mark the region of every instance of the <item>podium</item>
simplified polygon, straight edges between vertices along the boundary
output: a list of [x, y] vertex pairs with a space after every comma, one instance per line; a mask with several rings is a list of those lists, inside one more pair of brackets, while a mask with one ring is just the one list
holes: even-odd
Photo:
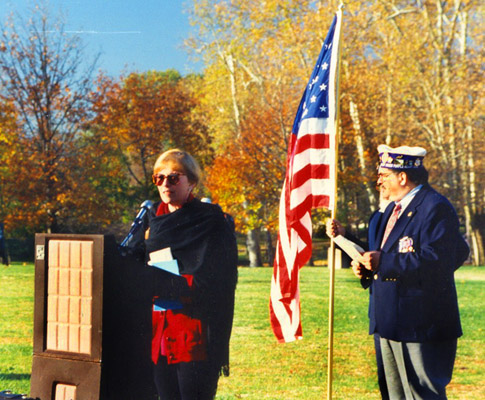
[[35, 293], [34, 316], [34, 340], [31, 385], [31, 396], [44, 400], [149, 400], [158, 398], [154, 385], [150, 354], [151, 338], [151, 294], [148, 288], [149, 270], [142, 261], [130, 256], [122, 257], [112, 236], [97, 235], [37, 234], [35, 238]]

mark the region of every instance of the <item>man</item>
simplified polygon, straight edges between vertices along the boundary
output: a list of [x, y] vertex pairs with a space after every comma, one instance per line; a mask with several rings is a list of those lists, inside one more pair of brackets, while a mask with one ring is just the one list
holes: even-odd
[[453, 273], [468, 257], [469, 249], [459, 232], [459, 223], [455, 210], [448, 200], [428, 185], [428, 174], [422, 163], [427, 150], [419, 147], [402, 146], [394, 149], [381, 144], [378, 148], [380, 161], [378, 183], [389, 195], [391, 202], [382, 215], [373, 245], [363, 254], [361, 262], [353, 261], [352, 266], [355, 274], [362, 279], [364, 286], [371, 286], [369, 317], [370, 321], [369, 333], [379, 335], [384, 371], [390, 399], [446, 399], [446, 387], [451, 379], [456, 352], [457, 338], [462, 335]]

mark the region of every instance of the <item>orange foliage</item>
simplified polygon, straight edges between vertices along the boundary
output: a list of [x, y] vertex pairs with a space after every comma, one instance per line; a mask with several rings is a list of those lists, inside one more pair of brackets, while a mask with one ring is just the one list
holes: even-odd
[[[2, 154], [2, 168], [0, 172], [2, 201], [0, 210], [9, 234], [13, 231], [20, 235], [40, 231], [68, 231], [79, 228], [78, 216], [91, 215], [93, 224], [101, 224], [117, 213], [115, 209], [101, 191], [96, 198], [88, 195], [96, 192], [96, 185], [88, 179], [86, 186], [81, 187], [77, 184], [86, 178], [85, 172], [90, 172], [91, 161], [102, 149], [90, 147], [83, 134], [84, 127], [90, 117], [91, 70], [81, 71], [81, 63], [86, 63], [86, 58], [81, 54], [78, 37], [63, 35], [62, 26], [51, 22], [44, 9], [36, 8], [31, 19], [26, 23], [20, 18], [7, 25], [1, 34], [2, 47], [0, 53], [0, 62], [2, 66], [2, 81], [1, 96], [9, 112], [7, 121], [4, 112], [0, 122], [2, 129], [0, 146], [8, 146], [8, 151]], [[45, 33], [54, 26], [61, 31], [59, 35], [50, 35]], [[103, 169], [99, 165], [92, 171], [95, 178]]]
[[162, 152], [173, 147], [179, 147], [193, 154], [204, 163], [207, 157], [208, 136], [204, 125], [193, 114], [197, 101], [189, 85], [192, 78], [183, 79], [176, 71], [142, 73], [132, 73], [118, 83], [103, 76], [99, 81], [99, 94], [95, 104], [96, 117], [92, 128], [117, 150], [125, 173], [131, 184], [145, 199], [151, 196], [153, 188], [151, 182], [152, 166], [157, 156]]
[[214, 161], [208, 172], [207, 185], [214, 197], [215, 201], [232, 214], [240, 231], [262, 227], [274, 232], [277, 226], [278, 208], [281, 188], [285, 172], [286, 138], [278, 119], [279, 115], [267, 105], [261, 104], [255, 104], [241, 124], [241, 133], [239, 138], [228, 145], [224, 153], [219, 154]]

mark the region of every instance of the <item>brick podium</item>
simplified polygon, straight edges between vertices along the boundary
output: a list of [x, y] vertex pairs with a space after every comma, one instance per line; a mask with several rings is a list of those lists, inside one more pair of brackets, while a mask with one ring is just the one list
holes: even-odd
[[153, 380], [150, 357], [151, 323], [151, 293], [148, 289], [149, 271], [142, 262], [131, 257], [123, 257], [119, 254], [114, 238], [110, 236], [90, 235], [36, 234], [35, 243], [35, 279], [34, 340], [31, 385], [31, 396], [44, 400], [149, 400], [157, 398]]

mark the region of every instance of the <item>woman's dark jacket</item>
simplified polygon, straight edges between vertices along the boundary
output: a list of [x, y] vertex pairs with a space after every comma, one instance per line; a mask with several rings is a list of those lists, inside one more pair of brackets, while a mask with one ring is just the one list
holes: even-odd
[[[181, 209], [157, 217], [156, 213], [159, 203], [155, 204], [147, 214], [146, 225], [149, 229], [149, 235], [144, 244], [146, 257], [154, 251], [169, 247], [180, 268], [180, 274], [194, 276], [190, 289], [185, 278], [166, 273], [161, 280], [159, 271], [154, 271], [154, 278], [151, 283], [153, 294], [168, 299], [178, 300], [189, 297], [191, 305], [191, 316], [200, 319], [207, 327], [207, 352], [209, 361], [217, 368], [221, 368], [227, 374], [229, 362], [229, 341], [232, 329], [235, 289], [237, 281], [237, 250], [234, 226], [230, 217], [222, 211], [218, 205], [200, 202], [197, 198], [185, 204]], [[146, 264], [146, 268], [157, 269]]]
[[154, 251], [170, 247], [173, 257], [178, 263], [181, 275], [190, 275], [194, 278], [190, 289], [185, 278], [170, 276], [157, 288], [157, 295], [167, 298], [179, 299], [189, 297], [191, 305], [190, 309], [191, 317], [199, 319], [207, 326], [207, 349], [208, 359], [217, 369], [222, 368], [226, 373], [229, 362], [229, 341], [231, 334], [234, 311], [234, 297], [237, 279], [237, 254], [236, 239], [232, 219], [222, 211], [218, 205], [203, 203], [196, 199], [185, 204], [181, 209], [159, 216], [155, 215], [159, 204], [155, 204], [148, 214], [149, 235], [145, 242], [147, 256]]

